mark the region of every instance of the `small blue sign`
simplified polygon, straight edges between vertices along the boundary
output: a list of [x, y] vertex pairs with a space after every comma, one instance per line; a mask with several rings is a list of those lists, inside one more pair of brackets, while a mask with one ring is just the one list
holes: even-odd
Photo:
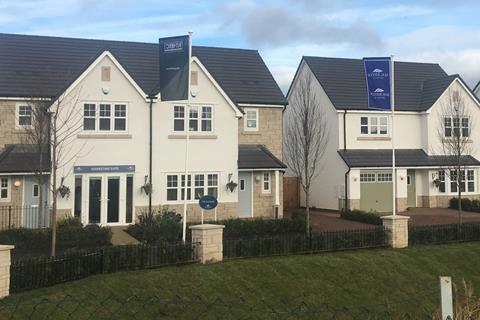
[[135, 172], [135, 165], [102, 165], [100, 166], [74, 166], [74, 173], [79, 173], [77, 174], [86, 173], [116, 173]]
[[368, 108], [384, 110], [391, 110], [391, 84], [390, 67], [391, 59], [387, 56], [382, 58], [364, 58], [363, 60], [366, 80], [368, 97]]
[[216, 198], [212, 196], [208, 195], [204, 195], [206, 196], [202, 196], [199, 200], [199, 204], [202, 209], [209, 210], [214, 209], [218, 204], [218, 202]]

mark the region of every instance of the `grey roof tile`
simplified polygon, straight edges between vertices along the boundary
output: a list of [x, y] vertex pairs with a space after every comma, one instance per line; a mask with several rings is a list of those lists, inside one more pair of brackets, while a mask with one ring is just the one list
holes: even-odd
[[[148, 43], [99, 40], [7, 34], [0, 34], [0, 96], [56, 96], [64, 90], [105, 50], [109, 50], [143, 90], [147, 94], [158, 94], [159, 64], [159, 56], [158, 43]], [[234, 103], [285, 104], [286, 102], [283, 94], [257, 51], [253, 50], [206, 47], [193, 46], [193, 55], [197, 56], [211, 74]]]
[[[358, 110], [367, 110], [367, 91], [363, 63], [361, 59], [328, 58], [307, 56], [303, 58], [321, 84], [329, 98], [337, 109]], [[429, 108], [442, 92], [440, 92], [448, 81], [452, 82], [454, 78], [448, 76], [444, 70], [437, 64], [427, 63], [401, 62], [395, 61], [395, 109], [401, 111], [423, 111]], [[426, 92], [424, 93], [424, 84]]]
[[[40, 155], [36, 146], [34, 145], [17, 144], [13, 145], [6, 145], [4, 149], [0, 153], [0, 173], [9, 173], [32, 172], [39, 171]], [[42, 169], [45, 173], [50, 171], [50, 156], [49, 152], [45, 152], [43, 158], [43, 164]]]
[[238, 163], [238, 169], [278, 169], [283, 170], [287, 168], [285, 164], [271, 153], [264, 145], [246, 144], [239, 144]]
[[[338, 153], [349, 167], [392, 167], [392, 149], [351, 149], [349, 150], [338, 150]], [[435, 167], [446, 166], [449, 162], [447, 156], [435, 155], [427, 155], [423, 149], [395, 149], [396, 166], [401, 167]], [[462, 165], [479, 166], [480, 162], [472, 156], [462, 156]]]

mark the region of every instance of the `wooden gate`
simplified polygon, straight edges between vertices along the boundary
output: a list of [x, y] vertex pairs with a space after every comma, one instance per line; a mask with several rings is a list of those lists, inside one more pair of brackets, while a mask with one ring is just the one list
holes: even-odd
[[283, 177], [283, 193], [284, 209], [295, 209], [300, 207], [300, 189], [298, 177]]

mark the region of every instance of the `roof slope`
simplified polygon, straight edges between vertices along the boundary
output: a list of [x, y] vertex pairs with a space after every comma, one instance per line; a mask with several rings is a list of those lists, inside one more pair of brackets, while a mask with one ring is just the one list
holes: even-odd
[[[356, 149], [354, 150], [338, 150], [338, 153], [349, 167], [392, 167], [392, 149]], [[444, 166], [452, 163], [448, 156], [434, 155], [427, 155], [423, 149], [395, 149], [395, 158], [396, 166], [401, 167], [435, 167]], [[462, 165], [479, 166], [480, 162], [472, 156], [462, 156]]]
[[[0, 34], [0, 96], [56, 96], [62, 92], [104, 51], [109, 50], [146, 94], [158, 94], [159, 72], [159, 54], [158, 43], [146, 43], [54, 37], [5, 34]], [[197, 56], [234, 103], [286, 104], [284, 96], [258, 52], [254, 50], [202, 47], [193, 46], [193, 55]]]
[[286, 169], [287, 167], [284, 163], [272, 154], [264, 145], [244, 144], [239, 144], [238, 165], [238, 169]]
[[[0, 153], [0, 173], [16, 173], [33, 172], [33, 170], [38, 170], [40, 161], [40, 154], [35, 145], [15, 144], [17, 145], [6, 145], [4, 149]], [[50, 156], [49, 152], [45, 152], [43, 158], [42, 172], [50, 172]]]
[[[363, 62], [361, 59], [326, 58], [321, 57], [302, 57], [310, 68], [332, 102], [337, 109], [358, 110], [367, 110], [367, 90]], [[401, 111], [424, 111], [428, 109], [439, 96], [443, 93], [442, 88], [446, 88], [445, 84], [448, 82], [447, 86], [456, 78], [448, 75], [438, 64], [425, 63], [403, 62], [396, 62], [394, 67], [395, 77], [395, 109]], [[432, 104], [428, 104], [433, 100]]]

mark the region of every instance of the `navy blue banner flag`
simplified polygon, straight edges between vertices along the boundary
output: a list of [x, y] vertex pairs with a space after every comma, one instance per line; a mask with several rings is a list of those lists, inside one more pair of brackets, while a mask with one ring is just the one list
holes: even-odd
[[381, 58], [364, 58], [363, 61], [367, 86], [368, 100], [368, 108], [384, 110], [391, 110], [392, 108], [391, 102], [390, 59], [389, 57], [385, 57]]
[[161, 101], [188, 100], [188, 91], [189, 67], [190, 69], [189, 59], [190, 55], [189, 36], [182, 36], [163, 38], [159, 39], [159, 51], [160, 81], [160, 91]]

